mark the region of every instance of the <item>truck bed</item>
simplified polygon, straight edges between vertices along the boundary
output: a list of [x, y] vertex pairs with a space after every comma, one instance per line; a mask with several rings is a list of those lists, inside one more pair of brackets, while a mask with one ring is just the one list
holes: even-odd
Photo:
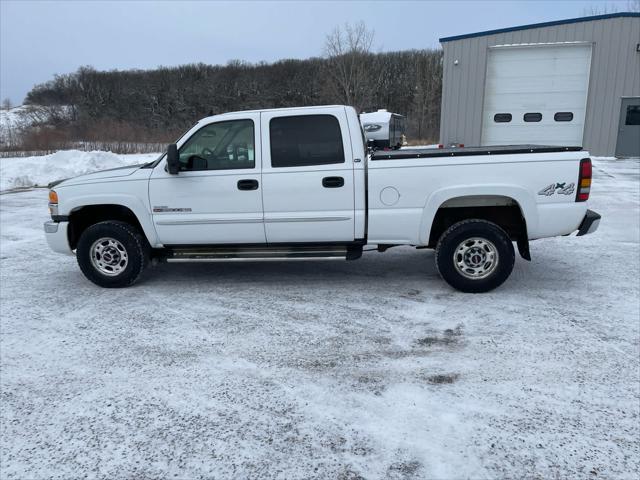
[[582, 147], [578, 146], [556, 146], [534, 145], [506, 145], [502, 146], [482, 146], [476, 147], [444, 148], [402, 149], [393, 151], [389, 150], [385, 151], [377, 151], [373, 153], [371, 160], [390, 160], [414, 158], [450, 157], [467, 156], [493, 155], [510, 154], [543, 153], [568, 152], [583, 151]]

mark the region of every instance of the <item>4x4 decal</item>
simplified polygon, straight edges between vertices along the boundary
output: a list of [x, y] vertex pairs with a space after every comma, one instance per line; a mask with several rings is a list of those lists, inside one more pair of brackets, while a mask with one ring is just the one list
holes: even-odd
[[574, 193], [575, 187], [575, 183], [570, 183], [567, 185], [565, 181], [564, 183], [559, 183], [551, 184], [547, 186], [538, 192], [538, 195], [550, 196], [556, 193], [566, 195], [570, 195]]

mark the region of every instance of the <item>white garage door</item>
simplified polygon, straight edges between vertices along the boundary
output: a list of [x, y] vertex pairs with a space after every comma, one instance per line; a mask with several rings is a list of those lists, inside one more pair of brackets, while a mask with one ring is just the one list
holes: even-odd
[[482, 145], [540, 144], [582, 146], [590, 67], [591, 44], [554, 44], [550, 45], [512, 46], [494, 47], [489, 50], [482, 125]]

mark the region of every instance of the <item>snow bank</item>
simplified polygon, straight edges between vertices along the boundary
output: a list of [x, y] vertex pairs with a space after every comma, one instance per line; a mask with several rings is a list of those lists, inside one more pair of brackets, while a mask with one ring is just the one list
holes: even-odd
[[98, 151], [86, 152], [75, 150], [59, 151], [50, 155], [19, 158], [0, 158], [0, 192], [18, 188], [40, 187], [45, 186], [50, 182], [107, 169], [147, 162], [157, 158], [157, 153], [147, 154], [119, 155], [109, 152]]

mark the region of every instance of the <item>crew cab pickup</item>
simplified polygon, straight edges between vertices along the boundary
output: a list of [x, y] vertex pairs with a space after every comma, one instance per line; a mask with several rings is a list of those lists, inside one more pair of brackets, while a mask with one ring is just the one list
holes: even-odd
[[522, 257], [530, 261], [529, 241], [546, 237], [595, 232], [601, 216], [587, 209], [591, 180], [591, 161], [580, 147], [509, 146], [448, 149], [409, 149], [369, 152], [356, 111], [349, 106], [322, 106], [227, 113], [202, 119], [155, 161], [139, 166], [103, 171], [50, 184], [49, 205], [52, 218], [44, 227], [49, 245], [55, 251], [75, 255], [80, 268], [87, 278], [102, 287], [123, 287], [133, 284], [151, 261], [185, 262], [334, 259], [356, 260], [367, 245], [381, 252], [398, 245], [435, 249], [437, 270], [450, 285], [465, 292], [484, 292], [501, 285], [511, 273], [515, 259], [514, 241]]

